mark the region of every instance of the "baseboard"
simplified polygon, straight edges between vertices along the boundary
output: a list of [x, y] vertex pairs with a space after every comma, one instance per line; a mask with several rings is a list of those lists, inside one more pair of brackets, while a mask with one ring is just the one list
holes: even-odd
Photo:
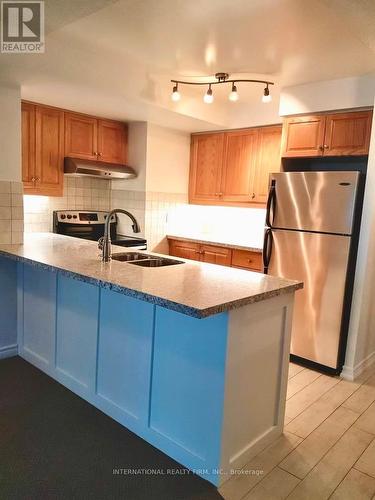
[[341, 373], [341, 377], [347, 380], [353, 381], [358, 377], [368, 368], [375, 363], [375, 351], [374, 351], [354, 367], [348, 367], [345, 364]]
[[15, 345], [5, 346], [0, 348], [0, 359], [3, 359], [13, 357], [17, 355], [18, 355], [18, 346], [17, 344], [13, 344]]

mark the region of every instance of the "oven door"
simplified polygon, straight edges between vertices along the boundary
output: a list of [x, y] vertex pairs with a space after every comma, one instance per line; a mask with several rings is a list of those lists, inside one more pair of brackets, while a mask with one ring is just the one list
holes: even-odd
[[[97, 241], [104, 235], [104, 224], [83, 224], [67, 223], [59, 223], [55, 231], [59, 234], [65, 235], [88, 240]], [[111, 239], [115, 239], [116, 229], [116, 224], [112, 222], [111, 227]]]

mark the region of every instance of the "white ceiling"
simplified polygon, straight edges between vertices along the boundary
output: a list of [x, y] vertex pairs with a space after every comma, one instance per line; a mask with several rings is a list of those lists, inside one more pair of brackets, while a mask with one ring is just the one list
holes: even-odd
[[[259, 124], [278, 122], [278, 96], [282, 87], [309, 82], [366, 74], [375, 70], [375, 0], [93, 0], [46, 0], [46, 53], [42, 55], [0, 55], [0, 80], [6, 83], [20, 83], [24, 98], [126, 120], [146, 120], [190, 131], [235, 126], [239, 123]], [[202, 103], [202, 88], [183, 88], [183, 100], [176, 104], [170, 101], [170, 79], [213, 74], [217, 71], [226, 71], [237, 76], [274, 80], [273, 101], [269, 106], [261, 104], [262, 87], [238, 85], [241, 100], [234, 104], [227, 101], [228, 90], [215, 87], [215, 102], [209, 106]]]

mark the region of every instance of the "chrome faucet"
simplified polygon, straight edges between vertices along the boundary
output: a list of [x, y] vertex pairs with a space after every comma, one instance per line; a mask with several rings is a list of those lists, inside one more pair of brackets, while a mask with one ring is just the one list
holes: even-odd
[[132, 226], [134, 233], [140, 233], [140, 227], [137, 221], [133, 215], [129, 212], [125, 210], [121, 209], [113, 209], [110, 213], [109, 212], [105, 221], [104, 232], [104, 236], [98, 240], [98, 246], [101, 251], [102, 249], [102, 262], [109, 262], [111, 259], [111, 249], [110, 226], [111, 217], [117, 213], [121, 213], [127, 215], [133, 222]]

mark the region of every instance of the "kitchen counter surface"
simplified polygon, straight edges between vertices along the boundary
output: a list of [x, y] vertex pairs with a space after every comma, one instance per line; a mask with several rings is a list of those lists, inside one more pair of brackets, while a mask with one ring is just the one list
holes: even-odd
[[[303, 287], [303, 283], [227, 267], [179, 259], [185, 264], [156, 268], [144, 268], [124, 262], [112, 261], [106, 264], [100, 261], [97, 243], [52, 233], [25, 234], [24, 245], [0, 245], [0, 255], [33, 265], [61, 272], [70, 277], [106, 288], [197, 318], [202, 318], [297, 290]], [[124, 248], [112, 246], [113, 253], [124, 252]]]
[[188, 241], [201, 244], [208, 244], [235, 249], [255, 252], [262, 253], [262, 248], [258, 242], [243, 242], [239, 243], [238, 240], [236, 242], [228, 241], [224, 242], [218, 238], [206, 236], [206, 237], [200, 235], [188, 236], [175, 235], [173, 234], [168, 234], [166, 238], [181, 241]]

